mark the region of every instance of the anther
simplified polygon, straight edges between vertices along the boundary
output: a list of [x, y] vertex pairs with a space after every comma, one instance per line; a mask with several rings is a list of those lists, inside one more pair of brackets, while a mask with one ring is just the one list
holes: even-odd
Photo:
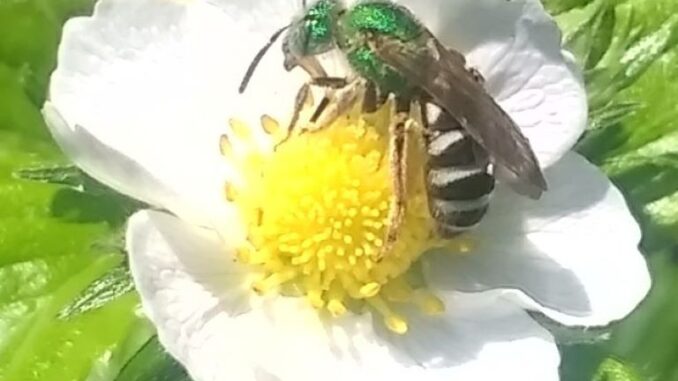
[[263, 115], [261, 118], [261, 123], [262, 127], [266, 133], [274, 137], [278, 137], [281, 133], [280, 125], [275, 119], [268, 115]]
[[445, 306], [442, 300], [437, 297], [429, 292], [422, 290], [417, 290], [415, 294], [415, 299], [418, 305], [422, 312], [428, 315], [439, 315], [445, 311]]
[[393, 312], [385, 301], [379, 297], [373, 297], [375, 298], [368, 299], [368, 303], [379, 313], [383, 316], [384, 322], [388, 329], [397, 334], [401, 335], [406, 333], [408, 329], [408, 325], [406, 320], [401, 316]]
[[453, 247], [455, 248], [458, 253], [460, 253], [465, 254], [471, 252], [475, 247], [475, 242], [469, 237], [456, 237], [452, 242]]
[[307, 297], [311, 305], [315, 308], [319, 309], [324, 307], [325, 303], [325, 302], [322, 296], [322, 291], [320, 290], [315, 289], [311, 289], [307, 291]]
[[389, 316], [385, 318], [385, 323], [391, 331], [400, 335], [404, 335], [408, 330], [408, 324], [406, 320], [400, 316], [395, 314]]
[[230, 159], [234, 157], [233, 150], [233, 146], [227, 135], [221, 135], [219, 145], [221, 155], [225, 157]]
[[234, 202], [236, 200], [237, 196], [237, 192], [235, 186], [231, 183], [227, 183], [224, 187], [224, 192], [226, 200], [230, 202]]
[[265, 278], [255, 282], [252, 287], [255, 292], [259, 294], [264, 294], [286, 282], [292, 279], [296, 276], [296, 272], [292, 270], [289, 270], [284, 272], [280, 272], [272, 274]]
[[347, 310], [345, 305], [343, 304], [343, 300], [345, 297], [345, 292], [341, 287], [340, 283], [332, 281], [331, 286], [327, 294], [327, 299], [329, 299], [327, 306], [328, 311], [335, 317], [338, 317], [346, 313]]
[[412, 290], [408, 283], [401, 279], [393, 279], [385, 285], [384, 290], [385, 295], [388, 300], [396, 302], [405, 302], [409, 300], [412, 296]]
[[237, 137], [244, 140], [248, 140], [251, 136], [251, 130], [246, 123], [240, 120], [232, 118], [228, 121], [232, 131]]
[[331, 314], [335, 318], [339, 317], [343, 315], [347, 312], [347, 310], [345, 306], [341, 301], [334, 299], [329, 301], [327, 305], [327, 309]]
[[365, 298], [371, 298], [375, 296], [380, 292], [381, 286], [379, 283], [373, 282], [367, 284], [360, 288], [360, 294]]

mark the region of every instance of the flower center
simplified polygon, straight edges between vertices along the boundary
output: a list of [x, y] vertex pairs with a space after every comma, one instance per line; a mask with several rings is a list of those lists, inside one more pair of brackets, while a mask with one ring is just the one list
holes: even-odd
[[[305, 295], [313, 306], [336, 317], [351, 309], [370, 308], [383, 316], [386, 327], [400, 334], [407, 332], [407, 321], [394, 310], [395, 303], [415, 303], [427, 314], [441, 313], [445, 308], [440, 300], [421, 286], [421, 280], [408, 271], [423, 252], [441, 243], [433, 234], [433, 224], [428, 211], [423, 172], [424, 168], [420, 142], [413, 141], [408, 151], [406, 213], [395, 243], [385, 252], [385, 237], [391, 224], [389, 210], [393, 196], [388, 147], [388, 127], [391, 117], [390, 108], [386, 106], [373, 115], [362, 115], [356, 111], [340, 118], [328, 127], [313, 132], [295, 133], [268, 154], [252, 153], [234, 159], [242, 176], [241, 181], [227, 186], [227, 198], [236, 205], [248, 230], [248, 245], [239, 251], [238, 260], [261, 268], [261, 277], [251, 285], [256, 292], [265, 293], [276, 290], [287, 295]], [[274, 135], [279, 126], [272, 119], [264, 117], [262, 123], [265, 130]], [[231, 120], [231, 129], [244, 135], [244, 124]]]

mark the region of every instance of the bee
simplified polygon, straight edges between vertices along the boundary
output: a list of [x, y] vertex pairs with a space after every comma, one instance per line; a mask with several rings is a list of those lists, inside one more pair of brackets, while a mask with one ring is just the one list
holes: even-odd
[[[406, 128], [413, 105], [420, 107], [427, 161], [424, 173], [430, 213], [441, 237], [451, 238], [478, 225], [488, 209], [490, 196], [495, 186], [495, 178], [508, 184], [518, 193], [537, 200], [547, 188], [547, 184], [531, 146], [516, 124], [484, 88], [484, 81], [479, 72], [468, 67], [463, 54], [442, 44], [406, 7], [389, 1], [362, 1], [348, 8], [341, 0], [319, 0], [305, 8], [303, 15], [277, 32], [257, 56], [250, 66], [240, 88], [242, 92], [260, 59], [277, 38], [286, 30], [282, 45], [285, 59], [283, 64], [288, 71], [298, 65], [310, 75], [312, 84], [345, 90], [338, 103], [350, 104], [358, 91], [364, 90], [363, 107], [367, 112], [374, 111], [391, 93], [395, 98], [396, 112], [389, 128], [391, 172], [395, 197], [391, 207], [389, 230], [385, 241], [387, 247], [396, 240], [405, 210], [406, 183], [405, 174], [408, 139]], [[337, 48], [346, 58], [357, 78], [352, 80], [328, 77], [316, 57]], [[312, 121], [320, 117], [331, 101], [326, 97], [315, 112]], [[309, 90], [307, 84], [300, 89], [296, 104], [300, 104]], [[295, 116], [300, 108], [295, 107]]]

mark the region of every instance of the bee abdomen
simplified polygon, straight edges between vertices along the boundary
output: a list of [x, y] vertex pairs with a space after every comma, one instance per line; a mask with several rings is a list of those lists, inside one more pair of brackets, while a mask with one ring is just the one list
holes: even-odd
[[448, 238], [473, 228], [479, 224], [487, 211], [491, 194], [494, 188], [494, 179], [487, 169], [487, 165], [479, 166], [472, 169], [467, 166], [463, 167], [452, 166], [439, 168], [429, 165], [427, 172], [428, 198], [429, 210], [436, 223], [438, 232], [444, 237]]
[[491, 195], [496, 181], [489, 170], [489, 159], [487, 154], [461, 127], [449, 114], [443, 113], [434, 105], [429, 104], [426, 109], [428, 130], [426, 144], [428, 159], [426, 174], [429, 210], [436, 223], [438, 232], [442, 237], [449, 238], [468, 230], [478, 225], [487, 211]]
[[443, 200], [460, 202], [473, 202], [479, 199], [483, 199], [490, 194], [494, 187], [494, 177], [487, 172], [487, 168], [477, 167], [472, 168], [453, 166], [438, 168], [429, 165], [427, 179], [429, 194], [435, 198]]

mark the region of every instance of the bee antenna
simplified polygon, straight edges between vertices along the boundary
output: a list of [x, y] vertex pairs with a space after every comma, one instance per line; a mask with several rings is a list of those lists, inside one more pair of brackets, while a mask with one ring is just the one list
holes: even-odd
[[277, 40], [283, 32], [289, 28], [292, 25], [290, 24], [283, 27], [278, 30], [271, 36], [269, 40], [257, 53], [251, 62], [243, 78], [239, 87], [239, 93], [243, 94], [247, 87], [256, 68], [263, 58], [269, 49]]

